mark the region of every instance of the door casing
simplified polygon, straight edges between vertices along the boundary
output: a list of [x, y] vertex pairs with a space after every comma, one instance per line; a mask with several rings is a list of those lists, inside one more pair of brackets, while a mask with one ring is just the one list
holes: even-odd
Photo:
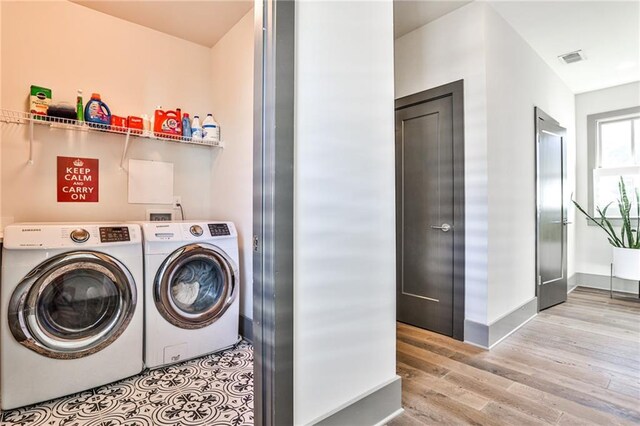
[[254, 249], [253, 266], [254, 400], [254, 422], [256, 426], [269, 426], [290, 425], [294, 423], [293, 388], [293, 220], [294, 146], [295, 2], [286, 0], [263, 0], [255, 2], [254, 93], [253, 210]]
[[[397, 99], [395, 103], [396, 110], [408, 107], [448, 96], [452, 96], [453, 136], [453, 186], [454, 190], [453, 205], [453, 216], [456, 229], [453, 239], [453, 268], [454, 272], [453, 281], [453, 339], [464, 341], [465, 294], [465, 251], [466, 247], [465, 228], [465, 181], [464, 142], [464, 83], [462, 79], [454, 82], [404, 97]], [[399, 217], [401, 205], [397, 204], [396, 217]]]

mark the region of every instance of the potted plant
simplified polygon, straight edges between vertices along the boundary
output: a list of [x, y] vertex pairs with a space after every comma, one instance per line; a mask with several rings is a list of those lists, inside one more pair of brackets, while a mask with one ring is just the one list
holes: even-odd
[[572, 202], [587, 218], [595, 223], [607, 233], [609, 242], [613, 247], [613, 264], [615, 276], [625, 279], [640, 281], [640, 192], [636, 187], [635, 191], [636, 207], [635, 211], [636, 215], [636, 219], [631, 218], [632, 205], [629, 199], [624, 181], [621, 176], [618, 184], [619, 194], [619, 198], [617, 202], [621, 217], [622, 225], [619, 235], [615, 230], [611, 222], [606, 216], [607, 211], [613, 202], [609, 204], [602, 209], [596, 206], [596, 211], [600, 215], [600, 219], [598, 220], [591, 216], [575, 201]]

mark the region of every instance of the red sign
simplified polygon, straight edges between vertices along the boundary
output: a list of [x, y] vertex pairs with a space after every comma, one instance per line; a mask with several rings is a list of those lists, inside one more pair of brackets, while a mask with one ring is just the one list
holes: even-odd
[[99, 198], [98, 190], [99, 168], [99, 160], [95, 159], [71, 157], [57, 157], [57, 202], [98, 202]]

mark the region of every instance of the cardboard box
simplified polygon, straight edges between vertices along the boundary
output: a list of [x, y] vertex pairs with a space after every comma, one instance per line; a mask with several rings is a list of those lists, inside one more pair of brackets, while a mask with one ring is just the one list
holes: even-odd
[[30, 113], [38, 115], [42, 115], [46, 116], [48, 111], [49, 106], [52, 100], [52, 93], [51, 89], [33, 85], [32, 84], [30, 94]]

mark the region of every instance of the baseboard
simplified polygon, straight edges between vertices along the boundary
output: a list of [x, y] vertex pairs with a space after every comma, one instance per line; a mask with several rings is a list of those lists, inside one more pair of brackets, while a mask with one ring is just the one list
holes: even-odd
[[499, 318], [488, 325], [479, 323], [469, 320], [465, 320], [465, 342], [486, 349], [490, 349], [521, 327], [537, 315], [537, 297], [534, 297], [515, 309]]
[[253, 326], [252, 319], [247, 317], [243, 315], [240, 315], [239, 326], [240, 335], [246, 340], [253, 342]]
[[[577, 272], [574, 276], [574, 282], [576, 286], [579, 286], [592, 288], [608, 290], [610, 289], [610, 275], [603, 275], [584, 273]], [[638, 295], [638, 282], [613, 277], [613, 291], [637, 295]]]
[[575, 290], [578, 286], [576, 279], [576, 274], [575, 274], [571, 276], [570, 276], [567, 281], [567, 294], [568, 294]]
[[401, 377], [395, 376], [392, 380], [351, 401], [334, 411], [310, 423], [311, 425], [332, 426], [361, 426], [382, 425], [384, 424], [403, 412], [401, 404]]

